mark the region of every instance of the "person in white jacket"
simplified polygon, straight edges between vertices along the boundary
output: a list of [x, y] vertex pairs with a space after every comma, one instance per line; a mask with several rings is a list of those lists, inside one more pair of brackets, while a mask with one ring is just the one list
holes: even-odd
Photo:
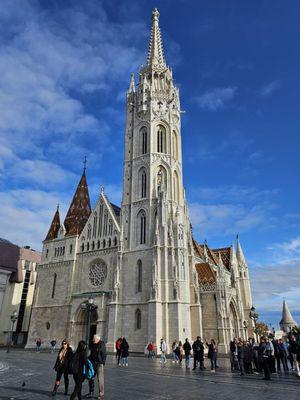
[[167, 348], [166, 341], [162, 338], [160, 342], [161, 357], [160, 362], [163, 363], [167, 363], [166, 354]]

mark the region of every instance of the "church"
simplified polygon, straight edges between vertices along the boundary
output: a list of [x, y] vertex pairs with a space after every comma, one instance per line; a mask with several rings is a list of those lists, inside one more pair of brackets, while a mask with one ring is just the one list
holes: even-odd
[[253, 325], [249, 315], [252, 304], [251, 289], [247, 263], [239, 240], [236, 245], [213, 249], [206, 243], [199, 244], [193, 237], [183, 183], [182, 169], [183, 165], [181, 143], [181, 114], [179, 89], [175, 86], [171, 69], [167, 64], [164, 55], [159, 24], [159, 13], [156, 8], [152, 14], [152, 26], [147, 61], [140, 69], [137, 84], [132, 74], [126, 97], [126, 122], [124, 142], [123, 186], [121, 207], [111, 203], [103, 188], [95, 205], [91, 207], [85, 166], [64, 221], [57, 208], [43, 244], [42, 259], [38, 267], [38, 276], [27, 346], [33, 347], [38, 337], [46, 343], [53, 339], [59, 341], [66, 337], [74, 347], [79, 340], [98, 334], [106, 341], [109, 350], [113, 350], [115, 342], [120, 336], [125, 336], [129, 343], [131, 351], [142, 352], [150, 339], [159, 347], [160, 338], [165, 338], [169, 349], [173, 340], [195, 339], [199, 334], [204, 340], [217, 339], [220, 352], [228, 353], [230, 340], [235, 336], [244, 338], [253, 335]]

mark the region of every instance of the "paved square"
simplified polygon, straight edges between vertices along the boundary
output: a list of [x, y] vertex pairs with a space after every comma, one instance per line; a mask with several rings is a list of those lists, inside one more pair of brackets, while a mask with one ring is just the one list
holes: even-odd
[[[237, 374], [231, 374], [228, 365], [228, 360], [220, 359], [218, 373], [212, 374], [208, 369], [204, 372], [193, 372], [173, 364], [169, 359], [166, 366], [162, 366], [158, 359], [150, 360], [140, 357], [130, 357], [129, 362], [129, 368], [118, 367], [113, 356], [109, 356], [105, 371], [105, 400], [112, 400], [147, 400], [166, 400], [181, 399], [194, 400], [199, 399], [203, 400], [210, 399], [230, 400], [241, 399], [246, 400], [250, 399], [295, 400], [300, 398], [300, 379], [290, 375], [273, 374], [270, 382], [263, 381], [259, 375], [241, 377]], [[51, 398], [51, 393], [55, 378], [53, 367], [56, 356], [48, 353], [37, 353], [14, 350], [8, 355], [4, 350], [0, 350], [0, 400], [7, 400], [19, 399], [24, 400], [42, 400]], [[63, 395], [63, 388], [59, 389], [56, 399], [70, 398]], [[88, 393], [88, 386], [86, 381], [83, 386], [83, 394]], [[70, 389], [73, 389], [73, 380], [71, 376]], [[21, 388], [24, 381], [25, 387]]]

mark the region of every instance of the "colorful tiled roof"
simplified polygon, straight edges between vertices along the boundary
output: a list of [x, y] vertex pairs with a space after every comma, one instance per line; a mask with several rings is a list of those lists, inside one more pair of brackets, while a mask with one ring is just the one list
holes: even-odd
[[224, 247], [226, 248], [222, 248], [214, 249], [212, 250], [216, 257], [220, 256], [218, 255], [220, 254], [222, 261], [227, 270], [230, 270], [230, 261], [231, 247]]
[[45, 241], [50, 240], [52, 240], [56, 238], [60, 227], [60, 219], [59, 210], [58, 207], [55, 213], [51, 224], [49, 230], [45, 239]]
[[216, 274], [212, 269], [209, 264], [210, 263], [197, 263], [195, 266], [196, 270], [198, 274], [198, 279], [199, 283], [204, 284], [210, 284], [215, 283], [216, 279]]
[[66, 236], [80, 234], [84, 227], [91, 213], [91, 209], [89, 193], [85, 173], [84, 171], [77, 188], [72, 200], [70, 207], [68, 211], [65, 219], [64, 224], [66, 231]]

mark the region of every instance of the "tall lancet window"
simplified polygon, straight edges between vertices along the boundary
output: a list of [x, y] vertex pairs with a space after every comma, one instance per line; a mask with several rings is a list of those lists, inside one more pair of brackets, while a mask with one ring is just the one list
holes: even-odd
[[142, 264], [141, 260], [138, 260], [137, 265], [137, 293], [142, 292]]
[[147, 183], [147, 177], [145, 169], [142, 169], [140, 172], [139, 176], [140, 196], [141, 198], [145, 198], [146, 197]]
[[140, 330], [141, 328], [141, 312], [138, 308], [135, 313], [135, 328], [136, 330]]
[[140, 132], [141, 148], [141, 154], [146, 154], [148, 152], [147, 143], [147, 129], [144, 127], [143, 127]]
[[177, 134], [174, 130], [173, 133], [173, 156], [177, 161], [178, 159], [178, 139]]
[[146, 242], [146, 216], [145, 211], [142, 210], [138, 215], [138, 219], [139, 229], [138, 231], [139, 235], [139, 243], [141, 244], [145, 244]]
[[162, 153], [166, 153], [166, 132], [165, 128], [161, 125], [159, 125], [157, 129], [157, 152]]
[[175, 202], [179, 202], [179, 180], [177, 172], [175, 170], [173, 177], [173, 187], [174, 195], [173, 197]]

